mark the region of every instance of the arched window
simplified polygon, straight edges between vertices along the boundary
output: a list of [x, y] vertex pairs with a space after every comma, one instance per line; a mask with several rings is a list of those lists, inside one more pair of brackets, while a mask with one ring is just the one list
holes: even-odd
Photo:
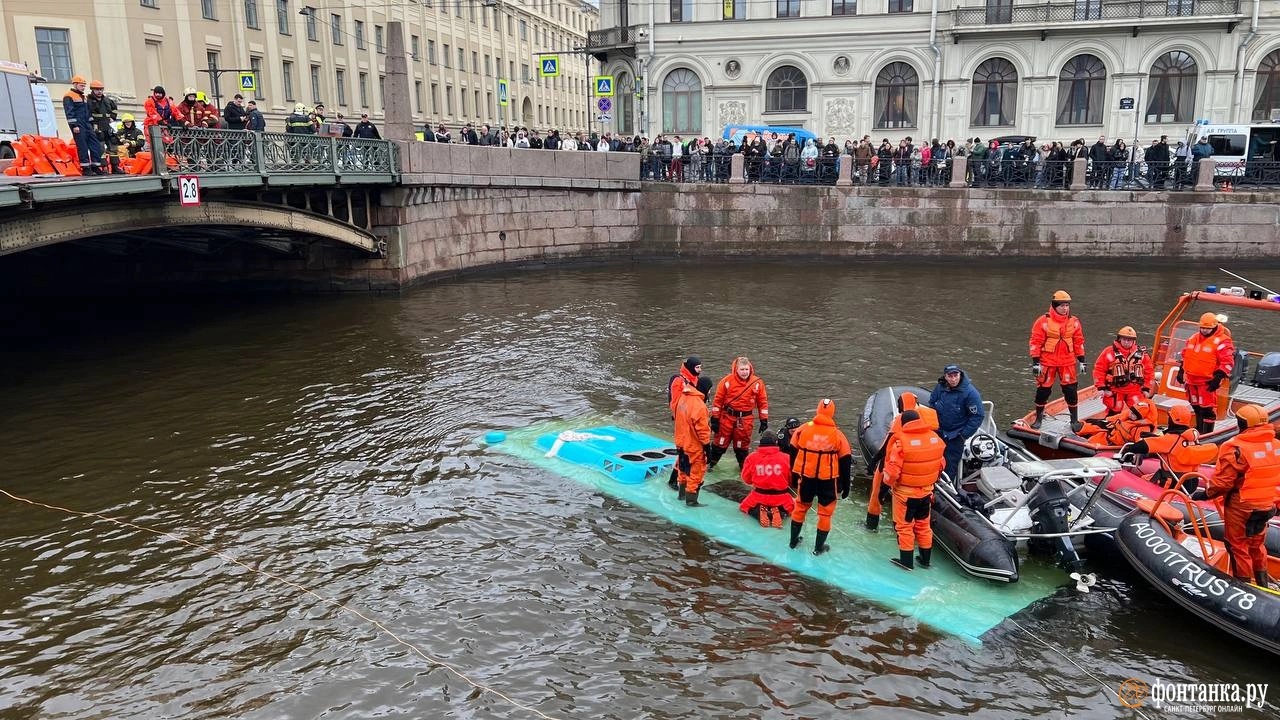
[[801, 71], [793, 66], [785, 65], [777, 68], [769, 75], [766, 85], [766, 112], [791, 112], [807, 110], [807, 79]]
[[617, 122], [616, 127], [621, 134], [633, 134], [635, 89], [635, 83], [633, 77], [628, 72], [620, 72], [617, 78], [616, 87], [616, 102]]
[[1280, 50], [1275, 50], [1268, 54], [1259, 65], [1255, 81], [1255, 102], [1252, 114], [1252, 120], [1256, 122], [1269, 122], [1274, 112], [1280, 114]]
[[1158, 58], [1153, 65], [1150, 74], [1150, 100], [1146, 113], [1146, 123], [1190, 122], [1193, 116], [1197, 81], [1197, 63], [1188, 53], [1181, 51], [1171, 51]]
[[1001, 58], [990, 58], [983, 62], [974, 73], [971, 98], [972, 117], [971, 124], [975, 126], [1013, 126], [1016, 115], [1016, 104], [1018, 81], [1016, 69], [1008, 60]]
[[662, 86], [663, 132], [679, 134], [697, 134], [701, 132], [702, 103], [702, 86], [699, 78], [693, 71], [683, 68], [677, 68], [666, 75]]
[[1083, 54], [1074, 57], [1064, 65], [1059, 77], [1057, 125], [1101, 125], [1105, 99], [1106, 67], [1099, 58], [1090, 54]]
[[887, 64], [877, 75], [875, 87], [875, 96], [876, 128], [902, 128], [915, 127], [918, 107], [919, 81], [918, 74], [909, 64], [901, 62]]

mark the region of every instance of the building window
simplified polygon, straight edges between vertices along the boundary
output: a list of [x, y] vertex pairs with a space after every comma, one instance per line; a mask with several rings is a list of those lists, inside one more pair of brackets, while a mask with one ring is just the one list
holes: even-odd
[[290, 61], [282, 61], [282, 75], [284, 91], [284, 99], [288, 102], [294, 102], [295, 98], [293, 82], [293, 63]]
[[807, 80], [804, 74], [794, 66], [784, 65], [776, 69], [769, 75], [766, 85], [766, 112], [801, 112], [807, 110]]
[[484, 57], [484, 74], [487, 76], [492, 74], [491, 65], [491, 56], [486, 54]]
[[250, 69], [255, 78], [255, 90], [253, 94], [256, 98], [265, 98], [265, 80], [262, 68], [262, 60], [260, 57], [250, 56]]
[[1255, 101], [1251, 120], [1257, 122], [1268, 122], [1275, 116], [1280, 115], [1280, 50], [1275, 50], [1264, 57], [1257, 70], [1255, 82]]
[[527, 23], [523, 18], [519, 22], [519, 35], [521, 41], [526, 41], [528, 37], [528, 27]]
[[422, 81], [415, 81], [414, 86], [414, 112], [421, 115], [422, 109]]
[[367, 79], [368, 79], [367, 73], [359, 72], [358, 75], [358, 91], [361, 108], [369, 108]]
[[727, 20], [742, 19], [746, 19], [746, 0], [725, 0], [722, 3], [723, 15], [723, 19]]
[[685, 22], [692, 21], [693, 17], [693, 0], [670, 0], [670, 22]]
[[140, 0], [140, 5], [147, 8], [158, 9], [158, 4], [157, 0]]
[[635, 92], [635, 80], [629, 73], [623, 72], [617, 76], [617, 85], [618, 97], [616, 97], [617, 121], [618, 132], [629, 133], [633, 132]]
[[481, 116], [482, 112], [482, 107], [480, 104], [480, 91], [475, 89], [474, 94], [474, 112], [477, 117]]
[[447, 68], [450, 67], [450, 58], [451, 52], [449, 44], [444, 44], [443, 49], [442, 60], [443, 66]]
[[380, 75], [378, 79], [378, 92], [380, 103], [380, 110], [385, 113], [386, 109], [385, 77], [386, 76]]
[[374, 29], [375, 31], [374, 36], [376, 52], [385, 54], [384, 33], [384, 28], [380, 25], [375, 25]]
[[1094, 55], [1085, 54], [1074, 57], [1065, 64], [1059, 76], [1057, 125], [1101, 125], [1105, 98], [1106, 69], [1102, 61]]
[[1102, 19], [1102, 0], [1075, 0], [1074, 15], [1074, 20], [1097, 20]]
[[246, 24], [247, 27], [253, 29], [261, 29], [258, 12], [258, 4], [257, 0], [245, 0], [244, 5]]
[[832, 0], [832, 8], [831, 13], [833, 16], [846, 15], [857, 15], [857, 9], [856, 0]]
[[1012, 22], [1012, 12], [1013, 0], [986, 0], [986, 20], [988, 24], [1006, 24]]
[[287, 36], [291, 34], [290, 24], [289, 5], [288, 0], [276, 0], [278, 34]]
[[453, 116], [453, 87], [447, 85], [445, 91], [445, 112], [447, 116]]
[[474, 51], [471, 53], [472, 65], [472, 72], [478, 74], [480, 71], [479, 58], [479, 54]]
[[532, 79], [530, 69], [530, 65], [527, 63], [522, 63], [521, 67], [522, 73], [522, 82], [529, 83]]
[[794, 17], [800, 17], [800, 0], [777, 0], [776, 6], [777, 8], [777, 17], [781, 18]]
[[364, 32], [364, 22], [359, 20], [354, 20], [353, 25], [356, 48], [362, 50], [366, 49], [366, 46]]
[[464, 48], [457, 48], [458, 60], [457, 67], [461, 70], [465, 70], [466, 66], [465, 59], [465, 52]]
[[306, 7], [305, 10], [306, 21], [305, 21], [307, 40], [314, 42], [318, 42], [318, 22], [315, 8], [310, 7]]
[[419, 36], [411, 35], [411, 53], [413, 61], [420, 61], [421, 59], [419, 52], [420, 50], [420, 40]]
[[201, 0], [201, 6], [202, 18], [208, 20], [217, 20], [215, 8], [214, 0]]
[[428, 39], [427, 44], [427, 60], [430, 65], [436, 65], [436, 43], [434, 40]]
[[1016, 115], [1016, 101], [1018, 82], [1017, 72], [1008, 60], [1001, 58], [990, 58], [982, 63], [974, 73], [971, 98], [972, 115], [971, 124], [975, 126], [991, 127], [996, 126], [1013, 126]]
[[913, 0], [889, 0], [888, 11], [890, 13], [913, 13]]
[[47, 79], [53, 81], [69, 82], [73, 75], [69, 39], [69, 30], [64, 28], [50, 28], [36, 27], [35, 34], [40, 70]]
[[342, 19], [340, 15], [336, 14], [331, 14], [330, 24], [331, 34], [331, 39], [333, 44], [338, 46], [343, 45], [343, 36]]
[[438, 115], [438, 86], [435, 82], [430, 85], [430, 107], [432, 115]]
[[914, 67], [902, 62], [894, 62], [884, 67], [877, 75], [875, 89], [875, 98], [876, 128], [886, 129], [915, 127], [918, 107], [919, 79]]
[[[219, 62], [220, 58], [219, 53], [215, 51], [206, 51], [207, 70], [216, 71], [220, 66]], [[215, 97], [221, 97], [220, 88], [219, 73], [210, 71], [209, 75], [211, 94]]]
[[345, 69], [337, 69], [335, 73], [336, 91], [336, 99], [338, 107], [345, 107], [347, 103], [346, 89], [345, 84]]
[[1198, 72], [1196, 61], [1187, 53], [1182, 51], [1172, 51], [1161, 56], [1153, 64], [1150, 75], [1151, 92], [1149, 105], [1146, 111], [1146, 123], [1190, 122], [1193, 116]]
[[702, 88], [700, 80], [693, 71], [683, 68], [678, 68], [667, 74], [662, 85], [662, 100], [663, 126], [662, 133], [695, 134], [702, 132]]
[[312, 98], [313, 104], [322, 103], [322, 98], [320, 76], [320, 65], [310, 65], [310, 75]]

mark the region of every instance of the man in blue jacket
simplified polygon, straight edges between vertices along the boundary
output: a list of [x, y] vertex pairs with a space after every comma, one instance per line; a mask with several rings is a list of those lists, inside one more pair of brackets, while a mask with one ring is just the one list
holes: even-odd
[[949, 364], [943, 370], [943, 375], [930, 395], [929, 404], [937, 413], [939, 428], [938, 433], [946, 444], [945, 458], [947, 475], [954, 481], [959, 470], [965, 441], [977, 432], [984, 419], [984, 410], [981, 395], [957, 364]]

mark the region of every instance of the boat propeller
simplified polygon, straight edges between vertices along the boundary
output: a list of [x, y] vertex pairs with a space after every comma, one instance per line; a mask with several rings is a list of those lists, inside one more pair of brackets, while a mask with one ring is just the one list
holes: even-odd
[[1096, 584], [1096, 576], [1092, 573], [1085, 573], [1073, 572], [1068, 576], [1076, 582], [1076, 591], [1083, 593], [1088, 593], [1091, 587]]

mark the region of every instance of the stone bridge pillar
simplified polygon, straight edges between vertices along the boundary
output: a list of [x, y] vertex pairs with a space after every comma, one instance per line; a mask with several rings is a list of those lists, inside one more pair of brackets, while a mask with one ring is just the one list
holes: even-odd
[[415, 136], [411, 113], [412, 106], [404, 37], [403, 23], [399, 21], [388, 22], [388, 45], [386, 62], [385, 92], [390, 101], [384, 101], [385, 111], [383, 138], [393, 140], [414, 140]]

